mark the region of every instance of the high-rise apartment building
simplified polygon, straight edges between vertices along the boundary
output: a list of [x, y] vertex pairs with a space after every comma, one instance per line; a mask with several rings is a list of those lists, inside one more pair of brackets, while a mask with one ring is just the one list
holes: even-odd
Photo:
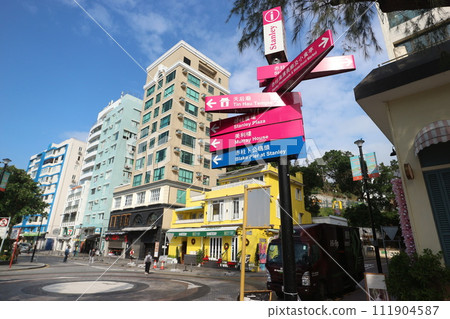
[[209, 150], [209, 125], [211, 121], [226, 117], [225, 115], [205, 113], [205, 96], [229, 94], [228, 85], [230, 73], [213, 61], [183, 41], [180, 41], [147, 68], [147, 80], [144, 88], [145, 92], [131, 184], [116, 188], [114, 192], [113, 204], [109, 226], [106, 236], [109, 251], [120, 254], [132, 244], [136, 256], [142, 257], [149, 250], [157, 255], [164, 245], [165, 232], [170, 226], [172, 210], [185, 206], [187, 189], [204, 190], [216, 185], [217, 176], [224, 170], [212, 170], [211, 165], [211, 154]]
[[40, 216], [25, 216], [21, 224], [14, 227], [21, 227], [23, 236], [31, 239], [39, 235], [45, 234], [45, 246], [43, 241], [39, 244], [44, 247], [38, 247], [48, 250], [55, 249], [55, 245], [61, 233], [60, 227], [66, 200], [70, 185], [75, 183], [79, 179], [86, 143], [72, 138], [57, 144], [50, 144], [47, 149], [31, 157], [28, 165], [27, 172], [34, 181], [38, 182], [42, 190], [42, 194], [44, 201], [50, 205], [46, 210], [47, 217], [43, 218]]
[[64, 251], [66, 244], [75, 247], [76, 251], [86, 252], [93, 248], [103, 249], [104, 243], [103, 236], [108, 223], [113, 191], [116, 186], [124, 184], [129, 184], [131, 176], [131, 168], [133, 164], [137, 133], [140, 119], [140, 110], [142, 106], [142, 100], [128, 94], [122, 95], [117, 101], [112, 101], [98, 114], [96, 123], [91, 128], [88, 139], [80, 178], [78, 184], [72, 185], [69, 192], [61, 223], [61, 236], [60, 245], [56, 248]]

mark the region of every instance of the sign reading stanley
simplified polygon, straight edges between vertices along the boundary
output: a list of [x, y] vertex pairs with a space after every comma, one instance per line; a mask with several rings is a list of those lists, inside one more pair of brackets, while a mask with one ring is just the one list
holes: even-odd
[[276, 92], [280, 93], [289, 92], [297, 86], [320, 62], [334, 46], [331, 30], [328, 30], [318, 38], [292, 61], [289, 64], [278, 76], [273, 79], [269, 86], [264, 89], [264, 92]]
[[205, 98], [205, 103], [206, 105], [205, 110], [208, 112], [222, 113], [220, 112], [231, 113], [239, 113], [265, 111], [267, 108], [271, 108], [301, 103], [301, 98], [300, 94], [295, 92], [287, 94], [285, 94], [281, 98], [278, 93], [271, 92], [266, 93], [256, 93], [240, 94], [228, 95], [210, 96]]
[[287, 62], [286, 45], [284, 24], [281, 7], [277, 7], [263, 12], [263, 33], [264, 39], [265, 55], [269, 64], [272, 64], [274, 59], [277, 58], [282, 62]]

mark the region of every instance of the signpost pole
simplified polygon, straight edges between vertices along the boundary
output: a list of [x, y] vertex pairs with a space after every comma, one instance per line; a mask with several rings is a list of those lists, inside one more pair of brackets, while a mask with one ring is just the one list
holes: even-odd
[[280, 157], [279, 168], [278, 167], [279, 176], [280, 209], [281, 231], [282, 251], [283, 273], [284, 297], [286, 301], [298, 301], [298, 294], [296, 288], [296, 269], [294, 252], [293, 229], [292, 208], [291, 199], [290, 182], [289, 165], [288, 156]]
[[244, 187], [244, 201], [243, 214], [242, 237], [241, 262], [240, 263], [240, 293], [239, 300], [244, 302], [245, 280], [245, 271], [246, 263], [245, 265], [246, 257], [246, 241], [247, 225], [247, 221], [248, 199], [248, 188], [246, 184]]

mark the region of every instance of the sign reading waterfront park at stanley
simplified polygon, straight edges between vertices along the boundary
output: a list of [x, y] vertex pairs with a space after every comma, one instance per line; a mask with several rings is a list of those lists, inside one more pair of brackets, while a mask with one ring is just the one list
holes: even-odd
[[206, 111], [211, 112], [237, 113], [265, 111], [269, 108], [271, 108], [301, 103], [301, 98], [300, 94], [295, 92], [283, 95], [283, 97], [274, 92], [269, 92], [267, 93], [258, 93], [240, 94], [228, 95], [210, 96], [205, 98]]

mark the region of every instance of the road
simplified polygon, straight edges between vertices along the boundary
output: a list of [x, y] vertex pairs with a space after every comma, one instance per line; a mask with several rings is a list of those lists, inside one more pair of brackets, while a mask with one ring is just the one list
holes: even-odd
[[[186, 300], [211, 301], [234, 301], [239, 293], [239, 275], [238, 271], [216, 270], [214, 274], [204, 272], [185, 270], [181, 269], [152, 270], [150, 274], [146, 276], [142, 267], [125, 267], [103, 263], [88, 264], [87, 260], [70, 260], [66, 263], [62, 263], [62, 258], [54, 256], [40, 257], [39, 262], [49, 265], [43, 268], [6, 272], [0, 272], [0, 300], [5, 301], [21, 300], [34, 301], [56, 301], [60, 300], [69, 301], [77, 300], [84, 301], [104, 300], [113, 301], [138, 301], [142, 300], [151, 301], [163, 301], [168, 300], [177, 301]], [[246, 283], [246, 290], [258, 290], [265, 289], [265, 277], [262, 273], [257, 276], [248, 276]], [[29, 256], [20, 256], [19, 262], [29, 261]]]

